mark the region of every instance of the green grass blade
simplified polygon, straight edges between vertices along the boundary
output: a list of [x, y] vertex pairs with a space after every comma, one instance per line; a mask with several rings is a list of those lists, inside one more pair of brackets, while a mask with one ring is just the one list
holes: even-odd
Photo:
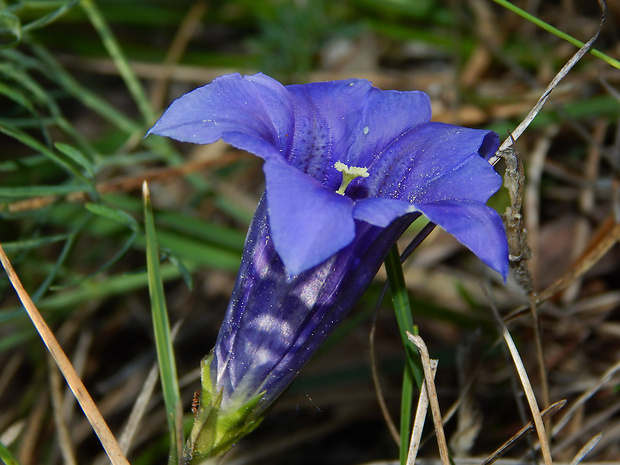
[[26, 108], [33, 114], [35, 114], [34, 108], [31, 102], [20, 92], [0, 82], [0, 94], [4, 95], [8, 98], [12, 100], [22, 106]]
[[6, 48], [15, 46], [20, 42], [22, 30], [19, 18], [8, 12], [4, 11], [0, 11], [0, 48]]
[[94, 167], [89, 159], [79, 150], [72, 146], [68, 144], [58, 142], [54, 144], [55, 148], [68, 157], [74, 162], [83, 168], [87, 175], [89, 179], [94, 178]]
[[6, 465], [19, 465], [19, 463], [12, 455], [6, 447], [0, 441], [0, 460]]
[[69, 184], [65, 185], [55, 185], [33, 186], [11, 187], [0, 187], [0, 197], [11, 198], [24, 198], [44, 196], [53, 196], [70, 194], [76, 192], [83, 192], [87, 190], [84, 185], [72, 185]]
[[[33, 43], [32, 50], [39, 59], [35, 64], [37, 68], [80, 102], [122, 131], [130, 135], [144, 132], [141, 126], [125, 115], [118, 110], [106, 100], [98, 96], [80, 83], [60, 65], [54, 56], [42, 46]], [[14, 61], [23, 61], [26, 57], [15, 56], [7, 53]]]
[[171, 333], [159, 265], [159, 256], [150, 196], [146, 182], [144, 188], [144, 208], [147, 249], [147, 261], [149, 288], [157, 353], [163, 390], [171, 441], [170, 447], [169, 464], [177, 465], [182, 456], [183, 438], [181, 404]]
[[[103, 299], [116, 296], [125, 296], [131, 293], [144, 288], [148, 285], [148, 275], [145, 271], [131, 274], [121, 274], [103, 278], [95, 282], [91, 280], [84, 280], [74, 289], [44, 297], [37, 305], [40, 310], [49, 312], [52, 317], [66, 315], [73, 308], [85, 302], [91, 302], [98, 299]], [[0, 325], [13, 321], [19, 321], [27, 318], [22, 307], [16, 308], [2, 308], [0, 315]], [[164, 282], [180, 278], [181, 275], [177, 267], [171, 264], [164, 264], [159, 271]], [[190, 272], [197, 268], [195, 266], [188, 268]]]
[[110, 56], [114, 62], [129, 91], [137, 105], [143, 118], [146, 123], [154, 122], [155, 116], [145, 92], [144, 89], [131, 68], [122, 50], [111, 31], [101, 12], [98, 8], [94, 0], [82, 0], [81, 5], [100, 37]]
[[[55, 10], [42, 17], [23, 26], [22, 29], [24, 32], [44, 27], [57, 19], [63, 15], [71, 9], [78, 4], [79, 0], [70, 0], [65, 3]], [[46, 4], [40, 3], [39, 6], [43, 6]]]
[[20, 251], [38, 248], [54, 243], [66, 240], [70, 236], [67, 234], [44, 236], [31, 239], [26, 239], [10, 242], [3, 243], [2, 246], [7, 253], [12, 253]]
[[95, 214], [123, 224], [133, 231], [141, 230], [138, 223], [129, 213], [119, 209], [109, 207], [101, 204], [88, 203], [84, 206], [87, 210]]
[[76, 223], [71, 234], [68, 237], [54, 265], [43, 281], [38, 287], [36, 291], [31, 296], [33, 302], [38, 302], [41, 297], [47, 292], [59, 273], [75, 243], [77, 236], [88, 220], [88, 217], [83, 217], [76, 222]]
[[17, 140], [23, 144], [39, 152], [44, 155], [67, 171], [67, 172], [80, 179], [85, 183], [89, 185], [94, 189], [92, 182], [71, 163], [55, 153], [44, 145], [28, 134], [16, 128], [11, 128], [4, 126], [0, 127], [0, 131], [8, 136]]
[[400, 460], [402, 465], [406, 464], [411, 426], [411, 415], [413, 402], [414, 382], [419, 389], [423, 381], [423, 373], [418, 353], [407, 340], [406, 331], [416, 335], [418, 329], [414, 326], [409, 299], [406, 287], [398, 249], [395, 245], [386, 256], [385, 264], [389, 285], [400, 333], [407, 359], [404, 372], [401, 405], [401, 420], [400, 425], [401, 431]]
[[[493, 0], [498, 4], [511, 11], [541, 28], [572, 44], [580, 49], [584, 44], [584, 43], [564, 32], [554, 27], [531, 14], [514, 5], [506, 0]], [[616, 68], [620, 70], [620, 61], [617, 60], [603, 53], [596, 49], [592, 48], [588, 52]]]
[[401, 392], [401, 404], [400, 429], [400, 437], [399, 458], [401, 465], [405, 465], [407, 462], [412, 424], [411, 426], [411, 414], [413, 407], [413, 398], [415, 391], [413, 386], [415, 382], [410, 363], [406, 363], [404, 367], [403, 378]]

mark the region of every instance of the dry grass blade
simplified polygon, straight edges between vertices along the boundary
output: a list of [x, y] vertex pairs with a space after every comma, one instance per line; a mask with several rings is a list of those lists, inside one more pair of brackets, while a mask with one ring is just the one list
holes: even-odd
[[21, 434], [24, 429], [25, 425], [25, 420], [20, 420], [12, 424], [3, 430], [2, 434], [0, 434], [0, 443], [7, 447], [14, 443]]
[[[119, 438], [119, 444], [122, 450], [126, 455], [129, 451], [132, 443], [141, 421], [143, 418], [157, 383], [159, 376], [159, 367], [156, 362], [151, 368], [145, 380], [141, 390], [137, 397], [126, 424]], [[172, 329], [172, 339], [174, 340], [179, 331], [182, 323], [178, 321]]]
[[102, 444], [109, 458], [113, 465], [129, 465], [128, 460], [122, 452], [117, 442], [100, 412], [71, 363], [59, 344], [54, 335], [23, 287], [1, 245], [0, 248], [0, 260], [11, 282], [30, 318], [69, 385], [92, 427]]
[[582, 405], [589, 399], [604, 385], [609, 382], [612, 377], [620, 370], [620, 360], [618, 362], [608, 369], [599, 380], [596, 384], [582, 394], [570, 407], [563, 415], [555, 426], [552, 432], [552, 436], [557, 435], [573, 416]]
[[600, 441], [604, 434], [600, 433], [595, 436], [585, 445], [580, 450], [575, 457], [571, 462], [570, 465], [576, 465], [580, 463]]
[[[415, 415], [408, 454], [407, 457], [407, 465], [414, 465], [421, 442], [424, 425], [429, 403], [428, 392], [426, 385], [424, 382], [421, 389]], [[433, 380], [435, 375], [438, 363], [437, 360], [431, 360], [431, 365]]]
[[[535, 428], [534, 423], [531, 421], [514, 435], [505, 443], [485, 460], [482, 465], [489, 465], [495, 462], [504, 454], [509, 450], [521, 439], [527, 434], [531, 433]], [[542, 412], [541, 412], [542, 421], [546, 421], [558, 412], [566, 403], [566, 399], [553, 404]]]
[[515, 344], [502, 319], [490, 298], [487, 289], [483, 288], [487, 296], [494, 316], [509, 350], [526, 396], [532, 415], [540, 443], [544, 461], [546, 465], [552, 465], [552, 459], [548, 439], [535, 395], [523, 363]]
[[569, 286], [576, 280], [584, 274], [606, 254], [609, 250], [620, 238], [620, 223], [615, 223], [613, 218], [609, 217], [606, 221], [597, 235], [592, 240], [583, 255], [568, 269], [566, 273], [543, 291], [537, 297], [538, 303], [544, 302]]
[[77, 465], [74, 449], [66, 422], [63, 413], [63, 404], [62, 383], [59, 371], [51, 357], [47, 357], [48, 361], [50, 382], [51, 394], [54, 418], [55, 424], [58, 431], [58, 435], [59, 445], [65, 465]]
[[[596, 32], [571, 58], [556, 75], [546, 89], [536, 104], [524, 119], [511, 134], [502, 144], [498, 150], [501, 151], [508, 149], [523, 133], [540, 111], [546, 102], [550, 94], [577, 63], [590, 49], [598, 37], [605, 21], [606, 15], [606, 5], [600, 0], [598, 1], [602, 11], [601, 19]], [[493, 166], [499, 161], [500, 157], [492, 156], [489, 161]]]
[[126, 453], [128, 452], [138, 429], [138, 427], [144, 415], [157, 383], [159, 375], [159, 369], [157, 364], [155, 364], [150, 369], [141, 391], [137, 397], [127, 422], [121, 434], [119, 441], [122, 450]]
[[[75, 369], [78, 375], [82, 376], [85, 370], [91, 344], [93, 339], [92, 332], [84, 330], [79, 333], [79, 338], [75, 347], [72, 362]], [[66, 423], [70, 425], [75, 408], [75, 398], [69, 388], [66, 388], [65, 391], [62, 406], [62, 413]]]
[[34, 464], [34, 452], [39, 441], [45, 418], [49, 410], [48, 391], [46, 386], [37, 393], [39, 397], [36, 399], [34, 407], [30, 412], [26, 421], [23, 433], [21, 435], [17, 457], [18, 460], [21, 465], [27, 465]]
[[424, 373], [425, 385], [427, 389], [430, 402], [440, 455], [443, 465], [450, 465], [450, 460], [447, 443], [443, 427], [441, 414], [436, 390], [434, 380], [434, 376], [432, 364], [426, 345], [421, 337], [407, 332], [408, 339], [419, 349]]

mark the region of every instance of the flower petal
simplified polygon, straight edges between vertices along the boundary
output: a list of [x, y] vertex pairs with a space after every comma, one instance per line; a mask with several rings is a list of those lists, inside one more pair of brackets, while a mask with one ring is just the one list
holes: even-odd
[[491, 131], [471, 129], [440, 123], [431, 122], [414, 128], [402, 137], [394, 141], [385, 151], [368, 169], [370, 175], [363, 184], [367, 190], [363, 196], [396, 198], [415, 203], [427, 203], [441, 200], [456, 199], [484, 202], [501, 187], [501, 178], [482, 156], [487, 157], [496, 150], [499, 143], [498, 136]]
[[266, 176], [266, 191], [270, 225], [275, 248], [283, 262], [289, 275], [296, 275], [322, 262], [349, 244], [355, 236], [355, 224], [352, 217], [353, 201], [347, 197], [337, 194], [297, 169], [283, 162], [273, 160], [266, 162], [263, 168]]
[[208, 144], [221, 139], [240, 149], [246, 150], [264, 158], [278, 156], [289, 151], [292, 139], [294, 121], [292, 104], [285, 87], [275, 80], [263, 74], [247, 76], [232, 74], [219, 77], [209, 84], [189, 92], [173, 102], [163, 115], [148, 133], [170, 137], [180, 141], [201, 144]]
[[368, 198], [356, 202], [353, 213], [354, 219], [366, 222], [375, 226], [382, 227], [386, 227], [397, 218], [413, 212], [417, 211], [415, 205], [409, 203], [401, 200], [381, 198]]
[[429, 204], [415, 204], [416, 209], [425, 215], [433, 222], [440, 226], [473, 252], [487, 265], [501, 274], [505, 281], [508, 274], [508, 246], [505, 231], [500, 217], [493, 209], [483, 204], [475, 202], [464, 202], [446, 201]]
[[379, 90], [366, 80], [350, 79], [346, 80], [287, 86], [293, 102], [295, 114], [295, 134], [292, 148], [287, 160], [292, 164], [334, 190], [338, 188], [341, 178], [340, 174], [332, 168], [335, 162], [339, 161], [351, 166], [365, 167], [394, 140], [415, 126], [428, 122], [431, 115], [430, 100], [426, 94], [418, 91], [404, 92]]

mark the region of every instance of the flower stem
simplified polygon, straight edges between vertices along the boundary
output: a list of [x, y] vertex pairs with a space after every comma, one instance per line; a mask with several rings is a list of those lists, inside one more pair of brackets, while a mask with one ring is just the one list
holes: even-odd
[[397, 246], [393, 246], [387, 256], [385, 263], [389, 286], [396, 316], [407, 359], [404, 371], [401, 404], [401, 412], [400, 433], [401, 437], [400, 456], [401, 465], [406, 463], [410, 435], [413, 388], [414, 381], [419, 389], [423, 381], [423, 373], [418, 353], [408, 342], [406, 332], [408, 331], [413, 334], [419, 334], [413, 323], [410, 304], [404, 279], [403, 271]]

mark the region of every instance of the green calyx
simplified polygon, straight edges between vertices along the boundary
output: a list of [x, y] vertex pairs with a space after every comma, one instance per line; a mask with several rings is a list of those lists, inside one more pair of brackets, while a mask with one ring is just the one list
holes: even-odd
[[184, 450], [185, 464], [192, 465], [204, 465], [214, 463], [240, 439], [258, 427], [265, 415], [255, 413], [256, 407], [262, 397], [262, 393], [258, 395], [247, 403], [232, 411], [225, 411], [221, 410], [222, 396], [222, 391], [214, 393], [210, 375], [210, 365], [213, 357], [212, 353], [201, 361], [201, 380], [202, 390], [200, 394], [199, 404], [194, 408], [195, 416], [194, 424]]
[[368, 169], [363, 167], [356, 167], [352, 166], [350, 167], [339, 161], [335, 163], [334, 168], [342, 173], [343, 179], [339, 188], [336, 192], [341, 195], [344, 195], [347, 187], [355, 178], [359, 177], [363, 177], [365, 178], [369, 176]]

